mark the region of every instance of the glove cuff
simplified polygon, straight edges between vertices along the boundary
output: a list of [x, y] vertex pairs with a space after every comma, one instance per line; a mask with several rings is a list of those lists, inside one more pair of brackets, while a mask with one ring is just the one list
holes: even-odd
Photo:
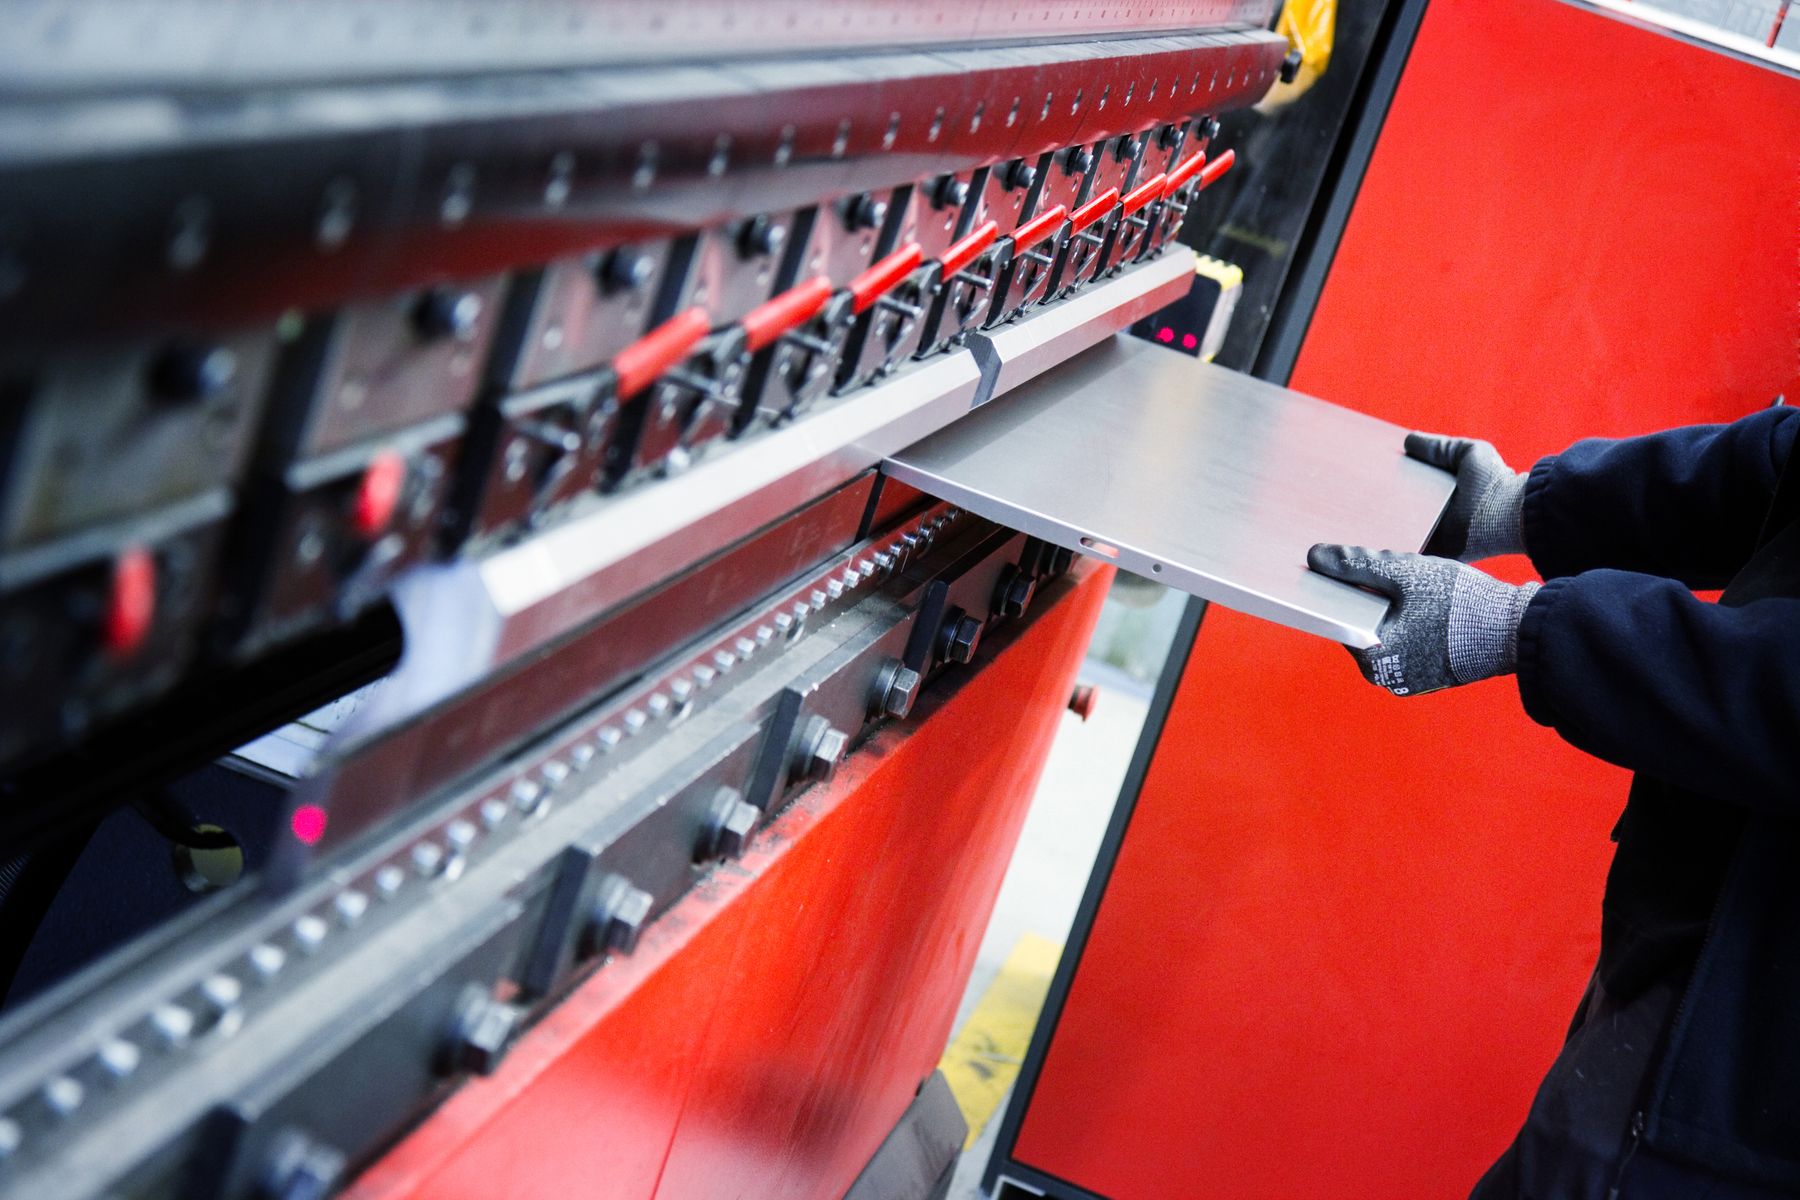
[[1522, 509], [1528, 475], [1509, 470], [1491, 482], [1482, 494], [1470, 515], [1470, 523], [1463, 560], [1470, 561], [1506, 554], [1523, 554], [1525, 550]]
[[1541, 585], [1534, 582], [1520, 586], [1510, 585], [1469, 568], [1460, 571], [1453, 585], [1448, 614], [1448, 654], [1451, 673], [1460, 685], [1515, 671], [1518, 657], [1518, 628], [1525, 611]]

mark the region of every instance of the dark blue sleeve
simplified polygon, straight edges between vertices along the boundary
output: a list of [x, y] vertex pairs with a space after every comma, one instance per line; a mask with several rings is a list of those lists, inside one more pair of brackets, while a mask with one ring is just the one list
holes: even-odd
[[1528, 605], [1519, 628], [1518, 681], [1526, 712], [1576, 746], [1602, 759], [1722, 801], [1792, 813], [1800, 811], [1800, 599], [1770, 598], [1731, 608], [1703, 601], [1675, 581], [1616, 570], [1596, 570], [1547, 582]]
[[1800, 410], [1784, 407], [1764, 410], [1727, 425], [1692, 426], [1625, 440], [1588, 439], [1540, 462], [1529, 472], [1522, 513], [1527, 552], [1545, 580], [1606, 566], [1676, 579], [1694, 589], [1720, 589], [1749, 558], [1800, 425]]

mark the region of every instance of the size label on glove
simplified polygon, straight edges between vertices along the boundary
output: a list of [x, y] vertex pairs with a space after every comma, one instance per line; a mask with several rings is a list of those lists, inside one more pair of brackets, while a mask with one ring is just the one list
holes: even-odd
[[1409, 695], [1410, 689], [1406, 684], [1402, 657], [1398, 654], [1387, 654], [1373, 659], [1371, 663], [1372, 682], [1389, 690], [1397, 695]]

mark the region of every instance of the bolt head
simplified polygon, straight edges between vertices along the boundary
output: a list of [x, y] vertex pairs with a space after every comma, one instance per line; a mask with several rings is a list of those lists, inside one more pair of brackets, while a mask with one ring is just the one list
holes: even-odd
[[720, 788], [721, 799], [729, 792], [729, 802], [724, 804], [716, 834], [716, 849], [719, 856], [730, 859], [741, 857], [749, 842], [761, 814], [758, 809], [741, 798], [741, 794], [735, 788]]
[[739, 240], [740, 252], [747, 258], [774, 256], [785, 243], [787, 228], [765, 216], [757, 216], [746, 222], [740, 231]]
[[592, 948], [594, 952], [628, 954], [634, 952], [643, 928], [647, 924], [654, 899], [648, 891], [637, 887], [621, 877], [613, 876], [601, 890], [601, 898], [594, 908], [592, 931]]
[[421, 337], [431, 340], [450, 338], [466, 341], [474, 335], [478, 327], [483, 307], [481, 297], [470, 291], [439, 287], [430, 289], [421, 296], [414, 311], [414, 325]]
[[849, 735], [831, 724], [825, 717], [815, 716], [807, 724], [802, 741], [802, 754], [799, 773], [801, 778], [818, 782], [827, 782], [832, 778], [848, 747]]
[[945, 639], [944, 660], [962, 664], [970, 663], [976, 655], [983, 631], [982, 623], [977, 619], [966, 614], [956, 618], [949, 626]]
[[881, 707], [884, 714], [897, 719], [903, 719], [909, 714], [915, 700], [922, 681], [919, 671], [897, 664], [887, 675], [881, 699]]
[[208, 400], [225, 392], [236, 378], [238, 363], [235, 353], [224, 346], [176, 345], [165, 350], [150, 367], [150, 383], [153, 394], [161, 400], [175, 404]]
[[1003, 615], [1014, 618], [1022, 617], [1027, 611], [1035, 593], [1035, 579], [1020, 573], [1005, 586], [1001, 599], [1000, 609]]
[[459, 1017], [454, 1060], [457, 1068], [485, 1075], [495, 1071], [520, 1029], [522, 1012], [518, 1006], [495, 999], [477, 985], [471, 984], [463, 1003]]
[[625, 247], [613, 251], [602, 259], [597, 270], [597, 278], [602, 290], [609, 293], [635, 290], [648, 284], [655, 270], [655, 263], [650, 255]]

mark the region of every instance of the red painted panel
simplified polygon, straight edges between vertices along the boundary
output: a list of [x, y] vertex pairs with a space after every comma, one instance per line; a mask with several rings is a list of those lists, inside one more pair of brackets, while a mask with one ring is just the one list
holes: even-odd
[[725, 1197], [838, 1197], [845, 1191], [905, 1109], [942, 1052], [1005, 867], [1110, 579], [1111, 570], [1084, 564], [1070, 576], [1077, 583], [979, 671], [948, 678], [923, 696], [907, 724], [884, 731], [848, 762], [828, 789], [814, 789], [759, 835], [742, 861], [719, 870], [648, 930], [636, 953], [601, 970], [521, 1040], [493, 1077], [471, 1081], [351, 1188], [353, 1200], [580, 1196], [597, 1200], [718, 1200]]
[[[1214, 609], [1205, 620], [1015, 1149], [1019, 1160], [1118, 1200], [1195, 1196], [1278, 1200], [1460, 1196], [1509, 1140], [1562, 1036], [1593, 960], [1609, 831], [1625, 794], [1625, 773], [1586, 758], [1525, 718], [1510, 680], [1403, 701], [1366, 686], [1341, 649]], [[1295, 386], [1415, 427], [1487, 436], [1521, 466], [1587, 433], [1620, 434], [1744, 414], [1795, 388], [1800, 355], [1799, 82], [1551, 0], [1499, 4], [1441, 0], [1429, 10], [1296, 370]]]

